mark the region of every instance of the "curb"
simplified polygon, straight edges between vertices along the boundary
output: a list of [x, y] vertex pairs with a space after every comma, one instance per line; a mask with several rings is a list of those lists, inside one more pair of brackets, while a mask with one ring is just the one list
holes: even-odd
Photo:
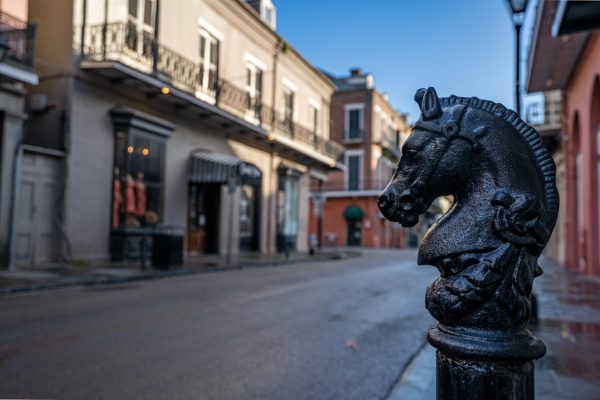
[[244, 269], [249, 268], [272, 267], [283, 265], [332, 261], [362, 256], [362, 252], [346, 252], [325, 257], [316, 257], [305, 259], [295, 259], [260, 262], [243, 262], [237, 265], [221, 266], [209, 266], [198, 268], [178, 268], [166, 271], [152, 270], [131, 276], [121, 277], [99, 277], [75, 279], [71, 281], [51, 283], [22, 287], [10, 287], [0, 288], [0, 297], [4, 297], [17, 294], [32, 292], [38, 292], [75, 287], [88, 287], [142, 281], [147, 281], [172, 277], [183, 276], [202, 273], [213, 273]]
[[403, 371], [400, 377], [385, 400], [435, 400], [435, 377], [436, 373], [435, 348], [425, 342], [409, 362]]

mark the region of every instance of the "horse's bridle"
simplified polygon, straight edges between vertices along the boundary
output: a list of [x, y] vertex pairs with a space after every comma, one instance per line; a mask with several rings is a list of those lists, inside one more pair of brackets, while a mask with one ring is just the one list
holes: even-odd
[[450, 120], [440, 125], [439, 118], [431, 121], [420, 119], [414, 124], [414, 129], [422, 129], [442, 137], [444, 141], [443, 149], [438, 154], [434, 161], [428, 164], [429, 168], [423, 170], [417, 177], [399, 197], [401, 208], [406, 211], [410, 211], [415, 203], [422, 206], [421, 190], [425, 187], [445, 154], [454, 140], [463, 140], [471, 144], [473, 152], [477, 152], [481, 151], [482, 147], [479, 140], [486, 135], [485, 127], [475, 129], [472, 135], [468, 136], [461, 133], [461, 121], [467, 107], [466, 105], [460, 105], [450, 110]]

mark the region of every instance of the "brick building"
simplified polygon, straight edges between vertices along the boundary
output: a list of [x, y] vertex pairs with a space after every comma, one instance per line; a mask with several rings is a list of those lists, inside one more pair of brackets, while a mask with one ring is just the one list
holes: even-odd
[[309, 230], [310, 234], [319, 239], [322, 245], [327, 246], [404, 247], [410, 240], [406, 230], [384, 219], [378, 212], [375, 199], [388, 182], [400, 157], [400, 147], [409, 134], [409, 127], [405, 116], [393, 109], [385, 95], [375, 89], [373, 75], [364, 73], [359, 69], [352, 69], [348, 77], [329, 77], [337, 85], [330, 106], [331, 125], [329, 138], [345, 146], [344, 156], [345, 171], [333, 171], [329, 173], [327, 181], [313, 180], [311, 188], [312, 196]]

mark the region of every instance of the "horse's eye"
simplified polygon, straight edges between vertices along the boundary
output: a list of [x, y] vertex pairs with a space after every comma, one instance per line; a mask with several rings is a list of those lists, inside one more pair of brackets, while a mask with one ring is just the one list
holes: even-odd
[[418, 154], [417, 150], [413, 149], [409, 149], [405, 147], [403, 149], [403, 155], [408, 158], [411, 158], [417, 155]]

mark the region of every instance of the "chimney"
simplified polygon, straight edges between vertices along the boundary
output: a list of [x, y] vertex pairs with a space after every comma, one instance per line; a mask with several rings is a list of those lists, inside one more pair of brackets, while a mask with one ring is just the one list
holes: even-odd
[[359, 66], [358, 68], [351, 68], [350, 71], [350, 76], [353, 77], [358, 77], [362, 76], [362, 70]]
[[274, 30], [276, 29], [276, 9], [271, 0], [246, 0], [246, 3], [252, 7], [258, 14], [262, 20]]

